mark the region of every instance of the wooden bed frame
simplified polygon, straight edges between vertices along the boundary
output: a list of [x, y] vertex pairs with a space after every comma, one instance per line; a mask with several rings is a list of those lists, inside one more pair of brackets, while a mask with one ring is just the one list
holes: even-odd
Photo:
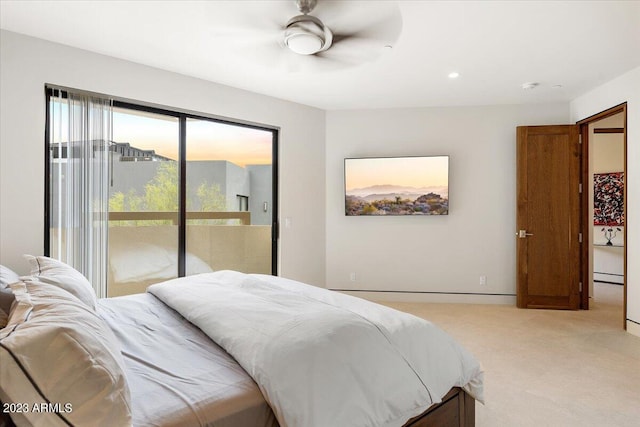
[[[407, 422], [403, 427], [475, 427], [475, 400], [462, 389], [456, 387], [446, 394], [441, 403], [433, 406], [423, 413]], [[0, 427], [16, 427], [8, 414], [0, 413]]]
[[406, 423], [404, 427], [475, 427], [475, 400], [468, 393], [457, 387], [453, 387], [444, 397], [441, 403], [433, 406], [423, 413], [413, 418]]

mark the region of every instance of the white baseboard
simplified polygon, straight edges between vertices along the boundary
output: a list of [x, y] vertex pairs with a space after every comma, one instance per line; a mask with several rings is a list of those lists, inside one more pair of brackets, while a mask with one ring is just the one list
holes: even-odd
[[419, 293], [397, 292], [352, 291], [339, 291], [341, 292], [350, 295], [374, 301], [405, 302], [445, 303], [478, 304], [495, 304], [516, 305], [516, 296], [506, 295], [472, 294], [456, 294], [434, 293]]
[[626, 328], [627, 332], [633, 335], [640, 337], [640, 324], [627, 320], [626, 323]]
[[596, 281], [600, 282], [613, 283], [622, 285], [624, 282], [624, 275], [611, 274], [594, 272], [593, 276], [593, 280]]

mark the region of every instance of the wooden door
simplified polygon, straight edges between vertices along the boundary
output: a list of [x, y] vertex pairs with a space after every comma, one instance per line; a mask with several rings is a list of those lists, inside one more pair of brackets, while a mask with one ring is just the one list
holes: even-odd
[[526, 308], [580, 309], [581, 276], [581, 197], [582, 187], [580, 183], [581, 169], [581, 152], [579, 140], [579, 125], [550, 125], [517, 127], [517, 307]]

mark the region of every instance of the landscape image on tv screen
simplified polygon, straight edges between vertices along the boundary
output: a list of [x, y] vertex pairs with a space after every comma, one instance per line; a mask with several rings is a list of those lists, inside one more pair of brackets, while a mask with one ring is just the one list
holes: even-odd
[[345, 215], [351, 216], [420, 215], [448, 215], [449, 209], [448, 179], [449, 169], [449, 156], [424, 156], [420, 157], [351, 158], [345, 159]]

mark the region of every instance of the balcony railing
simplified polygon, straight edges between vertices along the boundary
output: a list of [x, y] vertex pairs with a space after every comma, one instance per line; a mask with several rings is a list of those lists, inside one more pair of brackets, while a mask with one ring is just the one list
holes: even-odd
[[[144, 212], [109, 212], [109, 221], [171, 221], [173, 225], [178, 225], [178, 212], [153, 212], [148, 211]], [[251, 225], [251, 217], [249, 211], [215, 212], [190, 211], [192, 212], [186, 212], [186, 220], [221, 220], [238, 219], [241, 225]]]
[[[144, 292], [149, 285], [177, 277], [178, 243], [178, 212], [143, 212], [109, 212], [109, 243], [108, 297]], [[271, 274], [272, 265], [272, 229], [270, 225], [252, 225], [250, 213], [246, 211], [226, 212], [198, 212], [187, 213], [185, 260], [187, 275], [222, 270], [234, 270], [249, 273]], [[226, 224], [233, 220], [232, 226]]]

